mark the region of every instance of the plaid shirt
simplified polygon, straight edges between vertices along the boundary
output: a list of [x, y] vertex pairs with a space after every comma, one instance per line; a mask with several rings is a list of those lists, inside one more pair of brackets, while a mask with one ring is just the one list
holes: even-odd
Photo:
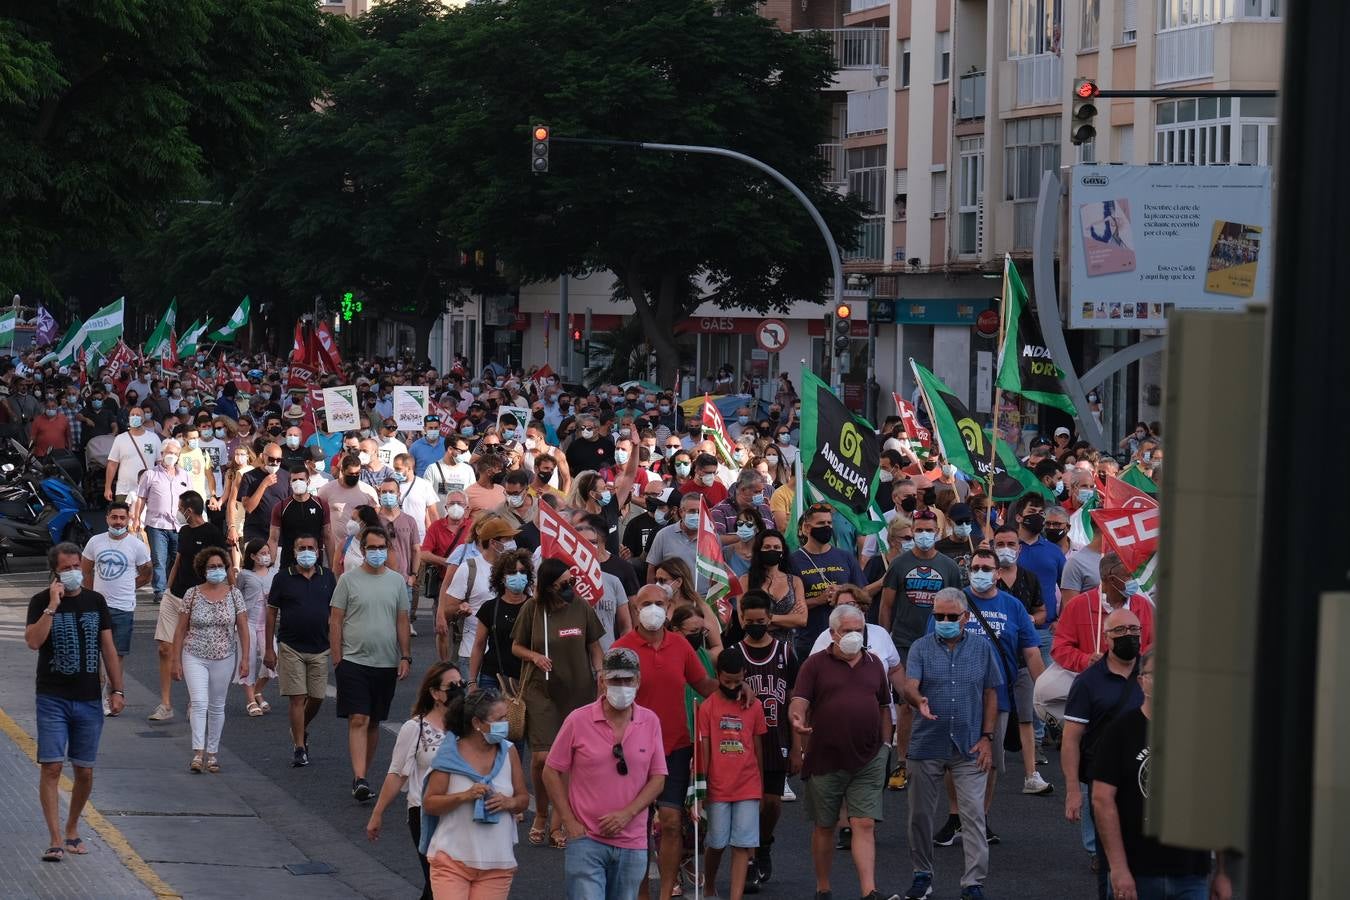
[[70, 426], [72, 438], [72, 447], [75, 448], [82, 446], [82, 435], [83, 423], [78, 419], [82, 412], [80, 409], [73, 410], [68, 407], [64, 407], [61, 411], [68, 421]]
[[926, 634], [913, 642], [907, 656], [906, 675], [919, 681], [918, 693], [928, 699], [930, 711], [938, 718], [934, 721], [915, 715], [908, 754], [909, 759], [950, 759], [956, 756], [973, 760], [974, 754], [970, 752], [980, 738], [983, 728], [984, 690], [996, 688], [1003, 681], [993, 642], [973, 637], [969, 631], [963, 631], [961, 639], [951, 649], [934, 634]]

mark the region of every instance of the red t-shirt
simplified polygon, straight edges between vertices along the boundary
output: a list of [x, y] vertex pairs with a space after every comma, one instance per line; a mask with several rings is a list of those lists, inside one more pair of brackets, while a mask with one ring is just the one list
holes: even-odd
[[730, 700], [718, 689], [698, 706], [696, 726], [700, 741], [709, 740], [710, 756], [707, 773], [708, 797], [711, 802], [733, 802], [761, 799], [762, 782], [755, 749], [767, 730], [762, 704], [755, 702], [744, 708], [739, 700]]
[[634, 629], [616, 640], [612, 646], [633, 649], [639, 656], [641, 678], [636, 702], [656, 712], [661, 724], [664, 751], [667, 756], [676, 750], [691, 746], [685, 703], [685, 686], [698, 684], [708, 678], [706, 669], [688, 641], [675, 632], [665, 632], [659, 647], [654, 647]]
[[727, 488], [718, 479], [710, 486], [705, 486], [699, 482], [698, 477], [696, 475], [679, 487], [679, 493], [683, 495], [693, 493], [701, 494], [710, 509], [725, 501], [729, 495]]

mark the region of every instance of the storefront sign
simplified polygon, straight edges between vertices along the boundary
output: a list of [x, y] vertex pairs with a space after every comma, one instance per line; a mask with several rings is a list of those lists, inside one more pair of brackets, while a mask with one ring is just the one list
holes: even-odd
[[992, 298], [968, 299], [927, 299], [903, 298], [894, 301], [894, 320], [895, 324], [936, 325], [975, 325], [980, 313], [993, 307]]
[[675, 333], [718, 334], [755, 334], [757, 327], [765, 320], [757, 318], [746, 318], [723, 316], [694, 316], [678, 324], [675, 328]]

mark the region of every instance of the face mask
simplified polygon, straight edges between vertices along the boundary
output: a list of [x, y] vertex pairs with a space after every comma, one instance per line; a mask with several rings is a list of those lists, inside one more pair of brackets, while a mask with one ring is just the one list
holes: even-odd
[[466, 423], [460, 427], [459, 431], [462, 436], [469, 437], [474, 434], [474, 425]]
[[668, 446], [661, 449], [666, 459], [670, 459], [679, 451], [679, 447]]
[[947, 640], [955, 639], [960, 633], [962, 627], [960, 622], [944, 621], [939, 621], [935, 623], [935, 632], [939, 638]]
[[1064, 491], [1064, 483], [1063, 479], [1058, 479], [1054, 486], [1053, 491], [1056, 495], [1061, 495]]
[[943, 476], [950, 478], [950, 477], [954, 477], [956, 470], [954, 465], [950, 464], [944, 464], [941, 468]]
[[753, 623], [744, 625], [744, 631], [749, 638], [756, 641], [761, 640], [768, 634], [768, 625], [764, 623]]
[[279, 426], [273, 426], [268, 429], [269, 435], [276, 437], [280, 437], [283, 433], [283, 429]]
[[130, 428], [141, 428], [143, 420], [142, 416], [136, 415], [131, 415], [128, 419], [128, 424]]
[[388, 552], [386, 548], [377, 548], [365, 550], [365, 559], [368, 565], [374, 568], [379, 568], [383, 566], [387, 560], [388, 556]]
[[827, 544], [831, 542], [833, 535], [833, 530], [832, 526], [826, 525], [812, 528], [809, 533], [810, 538], [818, 543]]
[[1046, 527], [1043, 532], [1046, 538], [1053, 543], [1057, 543], [1064, 538], [1067, 533], [1067, 529], [1060, 527]]
[[517, 545], [515, 539], [508, 539], [501, 542], [501, 552], [511, 552], [517, 549]]
[[594, 438], [595, 434], [594, 429], [588, 429], [590, 428], [581, 430], [581, 437], [586, 440], [590, 440]]
[[348, 535], [355, 536], [361, 529], [362, 523], [356, 520], [349, 519], [346, 525], [346, 532]]
[[309, 486], [307, 482], [303, 480], [300, 480], [291, 482], [291, 490], [294, 495], [299, 496], [307, 493]]
[[103, 405], [103, 401], [99, 399], [94, 399], [92, 402], [93, 409], [97, 410], [101, 409]]
[[743, 426], [748, 424], [749, 420], [749, 415], [741, 415], [737, 417], [738, 423]]
[[527, 588], [529, 576], [526, 573], [510, 573], [505, 576], [504, 581], [506, 588], [512, 592], [521, 593]]
[[59, 573], [58, 577], [64, 588], [67, 592], [75, 592], [81, 588], [83, 581], [83, 576], [81, 570], [76, 569], [74, 570], [66, 570]]
[[621, 710], [629, 708], [635, 701], [637, 690], [636, 686], [608, 686], [606, 690], [606, 699], [613, 708]]
[[1043, 514], [1032, 514], [1023, 516], [1021, 523], [1022, 527], [1032, 534], [1039, 534], [1044, 527], [1045, 521]]
[[393, 474], [393, 477], [395, 481], [401, 484], [407, 482], [407, 477], [406, 473], [395, 470]]
[[615, 451], [614, 458], [617, 465], [624, 465], [629, 461], [630, 453], [627, 449], [616, 449]]
[[398, 497], [397, 493], [381, 492], [380, 497], [381, 506], [385, 508], [395, 508], [398, 504]]
[[860, 632], [851, 632], [840, 636], [838, 643], [839, 651], [845, 656], [850, 657], [854, 656], [862, 650], [864, 642], [864, 635]]
[[684, 635], [689, 644], [696, 650], [704, 648], [706, 641], [706, 636], [702, 631]]
[[913, 496], [908, 496], [901, 499], [900, 506], [901, 510], [908, 513], [911, 513], [917, 509], [917, 499]]
[[662, 404], [659, 406], [659, 410], [662, 415], [668, 414], [671, 408], [668, 404]]
[[778, 435], [777, 439], [780, 444], [785, 446], [789, 446], [792, 442], [790, 434], [784, 434]]
[[707, 473], [699, 476], [700, 483], [705, 486], [711, 486], [715, 483], [716, 477], [715, 473]]
[[575, 590], [570, 583], [557, 589], [556, 593], [560, 602], [564, 604], [571, 604], [575, 598]]
[[166, 454], [162, 457], [162, 461], [165, 468], [172, 468], [177, 465], [178, 458], [178, 454]]
[[44, 410], [44, 414], [49, 417], [53, 417], [57, 414], [57, 410], [54, 408], [47, 408]]
[[719, 689], [723, 696], [730, 700], [736, 700], [740, 699], [742, 695], [742, 691], [740, 687], [733, 688], [729, 688], [719, 683]]
[[599, 502], [602, 506], [607, 505], [612, 501], [612, 492], [609, 490], [605, 490], [600, 493]]
[[1139, 583], [1136, 579], [1132, 578], [1126, 581], [1122, 589], [1124, 595], [1127, 599], [1132, 596], [1141, 592]]
[[1017, 561], [1018, 555], [1017, 550], [1012, 548], [995, 548], [995, 555], [1000, 565], [1005, 566], [1011, 566]]
[[508, 495], [507, 498], [508, 505], [513, 508], [518, 508], [522, 507], [525, 499], [523, 494], [518, 495]]
[[524, 442], [525, 448], [528, 450], [535, 450], [537, 446], [537, 441], [533, 438], [526, 438]]
[[1076, 495], [1077, 501], [1081, 504], [1085, 504], [1091, 501], [1095, 495], [1095, 491], [1090, 488], [1086, 489], [1079, 489]]
[[953, 535], [959, 538], [968, 538], [972, 532], [972, 525], [969, 523], [961, 523], [953, 526]]
[[765, 456], [766, 461], [771, 468], [776, 468], [779, 463], [779, 457], [775, 455]]
[[639, 613], [639, 621], [642, 627], [649, 631], [657, 631], [663, 627], [666, 621], [666, 611], [663, 605], [656, 604], [644, 607]]
[[287, 446], [292, 450], [299, 448], [300, 440], [299, 436], [292, 435], [288, 435], [285, 440]]
[[223, 583], [226, 579], [226, 569], [219, 567], [214, 567], [206, 569], [206, 580], [212, 584], [218, 584]]
[[269, 464], [264, 467], [268, 473], [275, 475], [281, 468], [279, 464]]
[[188, 523], [187, 517], [181, 509], [176, 512], [175, 519], [179, 528], [185, 527]]
[[901, 541], [900, 547], [902, 553], [907, 553], [912, 551], [915, 546], [915, 542], [911, 539]]
[[1112, 639], [1112, 653], [1118, 658], [1125, 661], [1132, 661], [1139, 655], [1141, 638], [1137, 635], [1125, 635]]
[[166, 397], [170, 394], [167, 388], [161, 388], [159, 391], [159, 395], [162, 397]]
[[756, 533], [756, 529], [754, 525], [749, 523], [742, 523], [737, 528], [736, 533], [738, 538], [742, 541], [747, 541], [752, 540]]
[[364, 451], [358, 453], [358, 458], [362, 466], [368, 466], [371, 460], [370, 455]]
[[509, 727], [509, 722], [503, 721], [489, 723], [489, 729], [481, 734], [488, 744], [494, 745], [498, 745], [506, 741], [508, 737]]
[[298, 564], [303, 568], [311, 568], [316, 565], [318, 557], [317, 551], [311, 550], [301, 550], [296, 553], [296, 559]]
[[692, 531], [698, 528], [700, 515], [697, 513], [688, 513], [683, 518], [683, 524], [686, 529]]
[[435, 443], [439, 438], [440, 433], [439, 429], [427, 429], [425, 432], [425, 437], [429, 443]]
[[970, 572], [970, 586], [978, 593], [986, 592], [993, 587], [995, 578], [994, 573], [986, 572]]
[[688, 477], [690, 473], [691, 465], [687, 463], [677, 463], [674, 464], [675, 473], [680, 477]]
[[265, 568], [270, 568], [272, 564], [272, 559], [270, 555], [260, 554], [255, 557], [256, 562]]
[[359, 481], [359, 474], [357, 475], [344, 475], [342, 480], [345, 486], [350, 487], [355, 487]]
[[125, 535], [128, 531], [127, 527], [117, 527], [109, 526], [108, 533], [115, 538], [119, 538]]
[[936, 532], [915, 532], [914, 539], [916, 545], [919, 549], [930, 550], [935, 546], [937, 537]]
[[879, 473], [881, 483], [889, 483], [893, 481], [894, 476], [889, 470], [883, 469]]

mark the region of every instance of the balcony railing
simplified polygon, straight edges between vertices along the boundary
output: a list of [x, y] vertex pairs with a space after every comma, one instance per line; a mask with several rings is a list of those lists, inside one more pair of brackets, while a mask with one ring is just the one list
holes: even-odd
[[875, 260], [879, 261], [884, 259], [884, 249], [885, 223], [884, 218], [864, 219], [858, 231], [859, 243], [857, 248], [844, 253], [842, 258], [846, 261]]
[[887, 50], [887, 28], [851, 28], [815, 29], [810, 32], [823, 34], [829, 37], [832, 42], [832, 54], [838, 68], [842, 70], [853, 69], [871, 69], [875, 67], [886, 67], [888, 63]]
[[1193, 80], [1211, 77], [1214, 73], [1214, 25], [1208, 24], [1161, 31], [1156, 34], [1155, 51], [1155, 81], [1159, 84]]
[[1062, 76], [1062, 62], [1060, 56], [1053, 54], [1041, 54], [1016, 59], [1017, 95], [1017, 105], [1021, 107], [1042, 105], [1061, 102], [1063, 93]]
[[833, 186], [838, 186], [846, 183], [845, 165], [845, 156], [842, 144], [837, 143], [818, 144], [817, 153], [826, 164], [827, 169], [825, 177], [826, 183]]
[[983, 118], [985, 114], [986, 98], [986, 72], [976, 72], [963, 75], [959, 78], [957, 105], [957, 118], [963, 120], [968, 119]]
[[849, 0], [848, 5], [847, 12], [852, 13], [883, 6], [889, 5], [889, 0]]
[[846, 135], [853, 135], [884, 131], [887, 127], [888, 110], [887, 106], [888, 92], [885, 87], [871, 90], [850, 92], [847, 96]]

